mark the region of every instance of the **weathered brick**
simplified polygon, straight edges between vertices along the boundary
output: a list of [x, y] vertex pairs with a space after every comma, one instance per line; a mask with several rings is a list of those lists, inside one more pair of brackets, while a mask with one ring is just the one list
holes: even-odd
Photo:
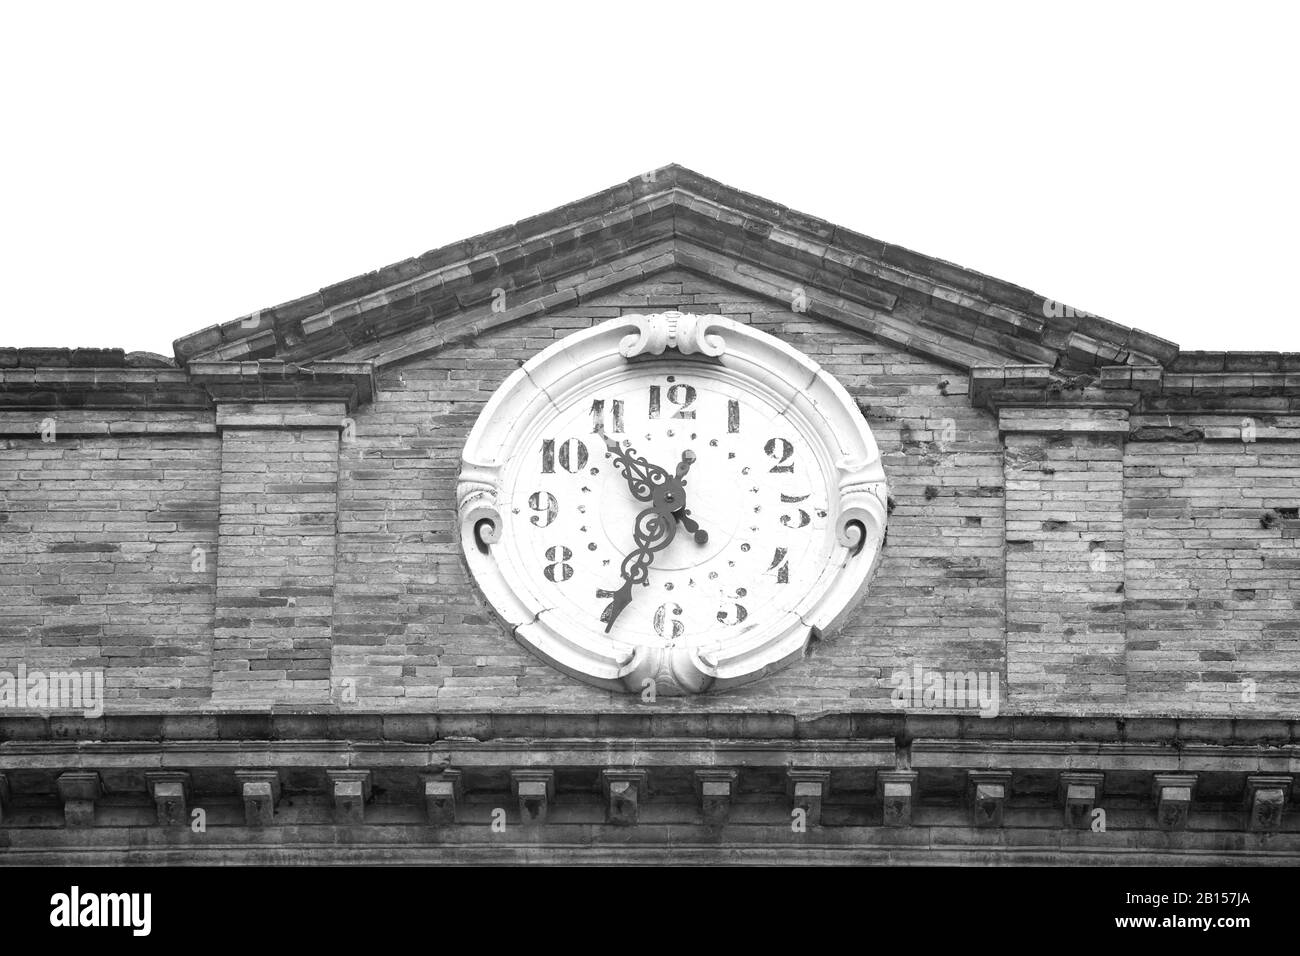
[[[710, 244], [646, 245], [629, 255], [614, 236], [653, 235], [667, 205], [607, 222], [612, 247], [597, 253], [576, 231], [507, 251], [466, 246], [405, 266], [410, 281], [440, 260], [449, 271], [424, 287], [444, 304], [438, 322], [459, 330], [383, 372], [379, 396], [354, 412], [355, 439], [342, 443], [330, 408], [242, 405], [204, 437], [155, 430], [202, 426], [195, 413], [58, 411], [69, 438], [42, 444], [29, 414], [16, 410], [22, 435], [0, 450], [1, 534], [18, 547], [0, 551], [0, 635], [11, 650], [27, 642], [53, 665], [74, 656], [108, 667], [108, 709], [255, 708], [308, 703], [375, 711], [419, 707], [447, 715], [358, 724], [357, 734], [481, 736], [562, 732], [574, 714], [605, 714], [608, 733], [848, 734], [887, 738], [942, 726], [930, 715], [894, 710], [891, 677], [913, 669], [994, 674], [1002, 713], [1270, 715], [1295, 704], [1286, 682], [1300, 642], [1293, 484], [1300, 462], [1300, 428], [1287, 413], [1258, 417], [1260, 442], [1240, 441], [1240, 417], [1191, 413], [1151, 416], [1031, 409], [999, 419], [972, 404], [964, 377], [906, 347], [907, 314], [849, 326], [789, 310], [791, 275], [832, 280], [822, 294], [829, 310], [851, 308], [834, 289], [875, 290], [891, 270], [838, 254], [819, 266], [804, 254], [833, 235], [801, 220], [791, 242], [774, 244], [758, 207], [711, 226], [697, 209], [684, 225]], [[883, 453], [893, 507], [881, 567], [859, 612], [812, 656], [751, 686], [694, 702], [717, 723], [576, 683], [533, 658], [499, 628], [466, 575], [453, 526], [457, 452], [491, 391], [539, 347], [617, 313], [661, 308], [725, 312], [799, 347], [835, 375], [864, 410]], [[454, 297], [531, 256], [533, 305], [494, 324], [472, 309], [458, 316]], [[938, 349], [981, 294], [1013, 288], [981, 281], [906, 292], [893, 311], [906, 314], [908, 295], [941, 296], [942, 322], [916, 330], [914, 342]], [[1280, 360], [1216, 360], [1194, 373], [1227, 375], [1286, 374]], [[1033, 335], [1042, 322], [1013, 310], [990, 318], [990, 329]], [[957, 733], [994, 737], [1004, 722], [961, 713]], [[825, 726], [796, 724], [772, 704], [787, 701], [791, 712], [854, 715]], [[749, 229], [771, 249], [739, 271], [735, 256]], [[322, 718], [307, 714], [272, 725], [276, 733], [307, 732]], [[212, 735], [214, 728], [197, 715], [192, 730], [167, 721], [159, 733]], [[795, 274], [776, 275], [776, 245], [799, 258]], [[1107, 322], [1074, 323], [1095, 342], [1110, 333]], [[300, 307], [298, 321], [326, 310], [320, 296]], [[331, 298], [365, 289], [374, 279], [330, 288]], [[880, 258], [884, 248], [862, 238], [856, 256]], [[428, 337], [435, 331], [417, 322], [396, 336]], [[900, 256], [898, 263], [922, 269], [930, 260]]]

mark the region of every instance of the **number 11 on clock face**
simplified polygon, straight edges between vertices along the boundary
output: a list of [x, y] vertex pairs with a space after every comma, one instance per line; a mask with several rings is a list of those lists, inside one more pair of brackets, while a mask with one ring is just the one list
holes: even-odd
[[[779, 614], [798, 603], [803, 582], [817, 574], [828, 551], [826, 525], [830, 488], [819, 462], [793, 422], [760, 396], [731, 394], [716, 384], [679, 375], [641, 375], [637, 381], [625, 381], [567, 402], [537, 441], [531, 465], [521, 461], [516, 480], [516, 510], [526, 521], [520, 528], [537, 556], [534, 572], [565, 613], [587, 618], [611, 637], [636, 643], [720, 640], [754, 626], [764, 615]], [[672, 484], [688, 459], [680, 485]]]

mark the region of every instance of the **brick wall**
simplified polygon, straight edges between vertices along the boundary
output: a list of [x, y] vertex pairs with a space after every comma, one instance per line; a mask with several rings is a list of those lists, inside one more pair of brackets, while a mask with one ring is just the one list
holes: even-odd
[[[1260, 435], [1256, 441], [1241, 431], [1241, 418], [1174, 417], [1135, 417], [1136, 433], [1155, 440], [1129, 441], [1125, 454], [1125, 549], [1128, 559], [1126, 614], [1130, 702], [1142, 710], [1219, 713], [1254, 709], [1249, 699], [1253, 690], [1256, 705], [1272, 712], [1294, 714], [1300, 701], [1300, 539], [1300, 429], [1292, 428], [1293, 439]], [[1206, 433], [1218, 428], [1217, 440], [1206, 440]]]
[[912, 668], [995, 672], [1005, 713], [1231, 714], [1255, 717], [1294, 713], [1300, 656], [1300, 519], [1296, 515], [1300, 446], [1293, 419], [1276, 415], [1255, 442], [1230, 441], [1223, 424], [1188, 413], [1115, 419], [1079, 408], [1039, 422], [972, 406], [967, 373], [686, 272], [666, 271], [635, 285], [478, 335], [381, 370], [376, 397], [353, 412], [354, 426], [340, 431], [343, 405], [271, 411], [225, 402], [202, 413], [58, 411], [58, 440], [40, 441], [40, 412], [0, 411], [0, 666], [106, 666], [110, 707], [121, 710], [321, 704], [377, 709], [634, 711], [643, 704], [574, 682], [533, 658], [499, 628], [470, 581], [454, 530], [454, 492], [460, 449], [485, 400], [513, 369], [559, 337], [621, 313], [670, 309], [723, 313], [787, 340], [828, 368], [860, 403], [883, 453], [893, 507], [882, 564], [864, 604], [840, 634], [813, 646], [811, 657], [751, 686], [688, 701], [659, 698], [660, 709], [832, 711], [890, 709], [891, 673]]
[[222, 428], [219, 547], [213, 651], [213, 697], [215, 701], [323, 703], [329, 699], [340, 427], [345, 412], [341, 404], [223, 404], [217, 415]]
[[1007, 576], [1006, 585], [1008, 681], [1020, 710], [1126, 710], [1125, 620], [1125, 560], [1123, 514], [1123, 450], [1128, 426], [1126, 414], [1107, 409], [1072, 408], [1059, 410], [1007, 409], [1000, 414], [1005, 439]]
[[663, 702], [663, 707], [819, 710], [889, 707], [890, 675], [915, 663], [934, 669], [1002, 671], [1002, 467], [995, 418], [969, 406], [965, 377], [833, 326], [681, 273], [669, 272], [595, 302], [487, 335], [382, 374], [378, 402], [357, 414], [356, 442], [344, 444], [341, 458], [338, 586], [334, 651], [335, 680], [352, 679], [361, 707], [427, 703], [435, 697], [439, 708], [482, 709], [504, 703], [514, 707], [636, 709], [640, 699], [588, 687], [539, 662], [503, 634], [470, 581], [454, 531], [455, 480], [460, 449], [485, 400], [517, 365], [568, 332], [625, 313], [670, 309], [723, 314], [784, 338], [828, 368], [861, 404], [881, 448], [895, 505], [883, 564], [866, 602], [840, 636], [816, 646], [811, 658], [761, 682], [701, 700]]
[[[105, 668], [105, 693], [109, 707], [198, 706], [209, 700], [212, 680], [212, 635], [219, 468], [218, 446], [214, 437], [155, 434], [112, 437], [84, 434], [85, 424], [103, 425], [104, 414], [68, 411], [52, 415], [5, 413], [1, 426], [11, 435], [20, 429], [33, 437], [0, 439], [0, 668], [12, 672], [24, 663], [29, 671]], [[117, 424], [158, 425], [158, 415], [117, 415]], [[55, 418], [54, 441], [42, 442], [36, 432], [41, 420]]]

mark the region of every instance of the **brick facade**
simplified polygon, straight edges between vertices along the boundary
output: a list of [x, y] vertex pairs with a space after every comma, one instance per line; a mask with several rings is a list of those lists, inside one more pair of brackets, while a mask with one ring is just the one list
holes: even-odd
[[[108, 350], [0, 350], [0, 670], [104, 669], [105, 718], [0, 712], [0, 777], [37, 807], [63, 769], [38, 742], [68, 734], [89, 741], [162, 739], [280, 739], [277, 721], [320, 714], [319, 736], [350, 748], [360, 741], [492, 740], [703, 734], [754, 737], [773, 753], [770, 770], [744, 762], [751, 792], [786, 792], [783, 766], [832, 767], [830, 822], [849, 812], [851, 791], [882, 800], [875, 772], [922, 775], [889, 782], [900, 793], [960, 803], [969, 771], [1006, 769], [1033, 814], [1054, 809], [1064, 751], [1021, 766], [1004, 755], [1052, 739], [1075, 754], [1136, 746], [1173, 748], [1140, 760], [1096, 761], [1107, 793], [1144, 820], [1155, 771], [1187, 769], [1167, 756], [1190, 744], [1244, 747], [1229, 762], [1201, 766], [1209, 811], [1238, 825], [1250, 770], [1283, 772], [1291, 799], [1300, 695], [1300, 356], [1196, 353], [1087, 315], [1064, 317], [1033, 293], [851, 233], [672, 167], [551, 213], [177, 341], [175, 361]], [[455, 488], [460, 450], [485, 401], [512, 370], [557, 339], [612, 316], [668, 310], [727, 315], [791, 343], [833, 373], [860, 406], [880, 446], [891, 489], [889, 533], [868, 597], [845, 627], [789, 668], [741, 689], [655, 702], [653, 729], [644, 701], [583, 685], [533, 657], [503, 631], [469, 577], [455, 528]], [[994, 674], [1001, 715], [987, 721], [944, 707], [904, 716], [891, 705], [892, 674], [914, 668]], [[692, 800], [691, 761], [651, 774], [649, 791]], [[600, 762], [573, 757], [560, 784], [589, 792]], [[385, 766], [383, 792], [417, 802], [418, 779]], [[236, 801], [241, 760], [233, 759], [204, 785]], [[468, 760], [470, 793], [518, 786]], [[543, 764], [550, 742], [527, 759], [498, 757], [483, 767]], [[308, 788], [333, 798], [322, 758]], [[1224, 846], [1188, 837], [1187, 854], [1224, 852]], [[795, 746], [802, 735], [837, 742], [822, 751]], [[921, 805], [910, 823], [948, 819]], [[140, 773], [117, 785], [140, 792]], [[841, 741], [858, 755], [841, 766]]]

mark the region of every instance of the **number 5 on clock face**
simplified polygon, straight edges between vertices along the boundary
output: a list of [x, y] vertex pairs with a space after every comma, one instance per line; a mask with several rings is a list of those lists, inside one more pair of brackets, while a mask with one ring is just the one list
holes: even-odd
[[572, 334], [533, 357], [495, 392], [466, 441], [456, 497], [465, 556], [476, 582], [516, 639], [567, 673], [609, 689], [639, 693], [647, 676], [665, 693], [696, 693], [757, 678], [802, 657], [813, 633], [826, 634], [865, 594], [886, 525], [884, 474], [874, 440], [853, 399], [819, 365], [763, 331], [723, 317], [664, 314], [619, 317]]
[[[769, 615], [787, 613], [802, 597], [808, 569], [818, 572], [829, 554], [828, 515], [830, 488], [822, 461], [812, 451], [796, 423], [759, 397], [688, 369], [634, 375], [571, 399], [537, 435], [530, 454], [518, 462], [511, 496], [525, 522], [511, 528], [534, 558], [535, 587], [567, 615], [606, 627], [612, 604], [634, 576], [629, 597], [606, 633], [632, 644], [726, 641]], [[695, 455], [680, 490], [686, 506], [672, 516], [676, 526], [670, 543], [647, 560], [638, 557], [637, 517], [650, 501], [634, 494], [607, 440], [655, 473], [671, 476], [685, 454]], [[681, 531], [683, 522], [702, 530], [708, 541], [698, 544], [693, 530]]]

